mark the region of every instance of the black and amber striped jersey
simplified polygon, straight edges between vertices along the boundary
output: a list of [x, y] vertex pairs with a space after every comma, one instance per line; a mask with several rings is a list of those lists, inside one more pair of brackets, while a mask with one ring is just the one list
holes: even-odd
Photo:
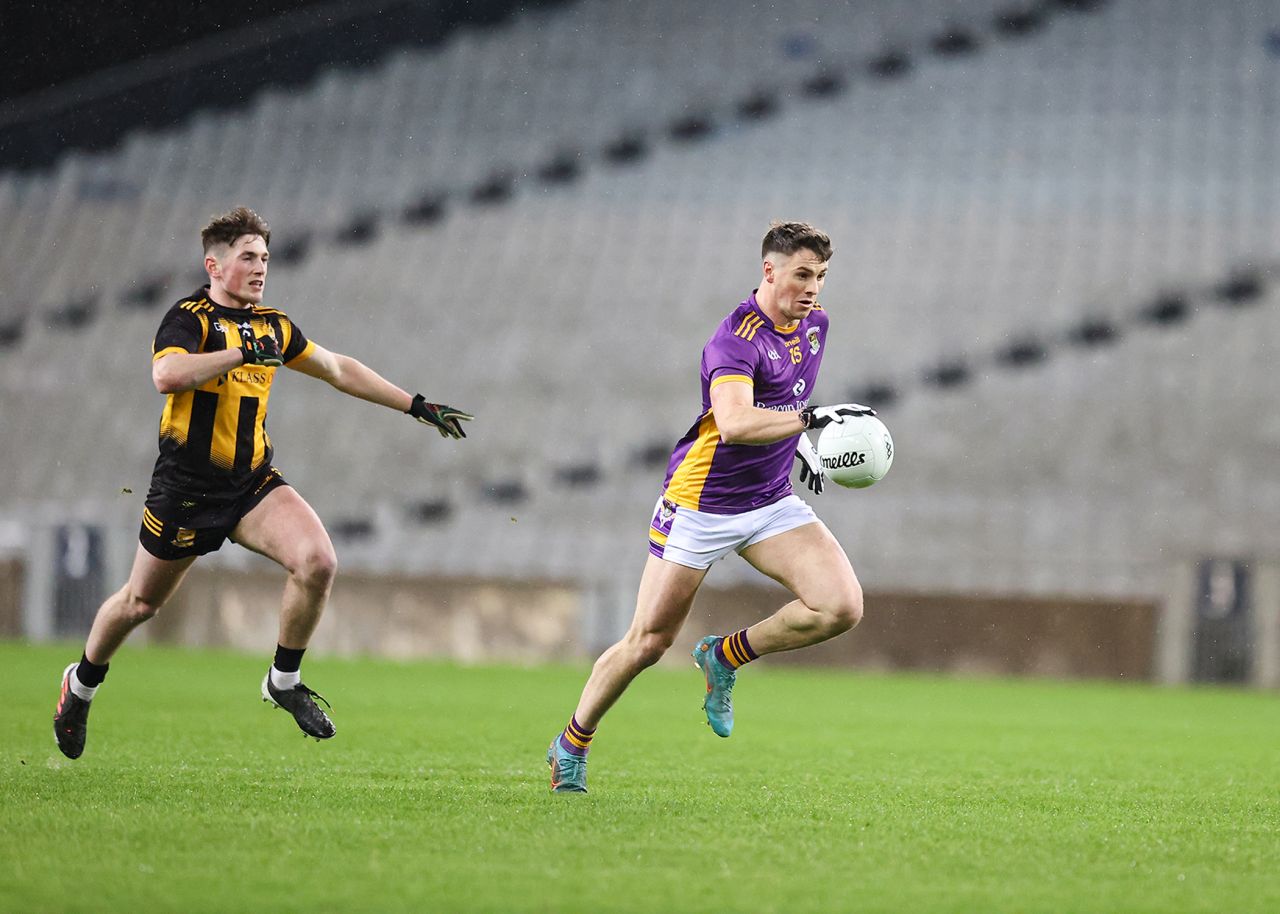
[[[265, 425], [269, 394], [276, 368], [245, 364], [192, 389], [168, 395], [159, 428], [159, 456], [155, 470], [155, 482], [171, 490], [199, 495], [221, 492], [234, 493], [247, 485], [272, 458], [272, 447]], [[316, 347], [283, 312], [259, 305], [246, 309], [227, 308], [210, 301], [207, 286], [175, 304], [163, 318], [153, 343], [153, 362], [171, 353], [202, 353], [241, 348], [242, 331], [249, 328], [257, 336], [274, 336], [287, 366], [310, 357]]]

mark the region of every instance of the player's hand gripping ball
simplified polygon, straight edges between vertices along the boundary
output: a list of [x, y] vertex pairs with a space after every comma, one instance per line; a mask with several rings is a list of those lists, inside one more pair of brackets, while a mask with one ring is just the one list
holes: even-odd
[[882, 479], [891, 467], [894, 454], [892, 437], [883, 422], [873, 415], [843, 416], [840, 421], [833, 421], [822, 428], [816, 445], [825, 476], [843, 487], [865, 488]]

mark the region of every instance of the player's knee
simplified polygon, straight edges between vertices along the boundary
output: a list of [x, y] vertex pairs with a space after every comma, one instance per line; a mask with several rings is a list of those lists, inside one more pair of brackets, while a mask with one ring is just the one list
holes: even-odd
[[863, 613], [863, 605], [860, 595], [859, 598], [840, 605], [832, 614], [832, 626], [836, 634], [844, 633], [852, 629], [861, 621]]
[[833, 636], [849, 631], [861, 621], [863, 614], [863, 595], [861, 587], [855, 583], [826, 607], [823, 613], [829, 634]]
[[672, 645], [674, 637], [664, 632], [644, 632], [629, 639], [631, 643], [631, 654], [634, 665], [639, 668], [646, 668], [658, 662], [661, 658]]
[[129, 622], [135, 625], [143, 623], [154, 617], [162, 605], [161, 601], [147, 599], [127, 587], [121, 592], [121, 604], [123, 613]]
[[309, 589], [318, 590], [327, 590], [331, 585], [336, 575], [337, 567], [337, 557], [331, 545], [325, 544], [314, 546], [304, 550], [293, 571], [294, 575]]

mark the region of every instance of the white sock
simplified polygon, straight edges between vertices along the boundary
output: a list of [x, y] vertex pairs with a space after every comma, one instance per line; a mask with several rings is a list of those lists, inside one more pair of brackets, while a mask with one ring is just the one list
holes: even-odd
[[278, 670], [272, 665], [269, 672], [270, 679], [273, 686], [279, 690], [284, 690], [291, 689], [300, 684], [300, 671], [288, 672], [283, 672]]
[[78, 665], [69, 678], [69, 686], [73, 694], [85, 701], [90, 701], [94, 698], [99, 686], [90, 687], [83, 684], [78, 677]]

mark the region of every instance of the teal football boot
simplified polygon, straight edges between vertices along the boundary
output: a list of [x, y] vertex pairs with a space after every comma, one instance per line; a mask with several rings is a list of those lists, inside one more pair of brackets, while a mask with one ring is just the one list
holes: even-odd
[[551, 790], [555, 792], [587, 792], [586, 777], [587, 759], [568, 752], [560, 745], [560, 739], [558, 735], [552, 742], [547, 753], [547, 762], [551, 770]]
[[706, 684], [706, 694], [703, 705], [709, 725], [718, 736], [727, 738], [731, 735], [734, 723], [732, 700], [732, 692], [736, 679], [736, 671], [727, 667], [718, 660], [714, 651], [715, 645], [723, 639], [719, 636], [709, 635], [700, 640], [692, 652], [694, 662], [704, 673]]

